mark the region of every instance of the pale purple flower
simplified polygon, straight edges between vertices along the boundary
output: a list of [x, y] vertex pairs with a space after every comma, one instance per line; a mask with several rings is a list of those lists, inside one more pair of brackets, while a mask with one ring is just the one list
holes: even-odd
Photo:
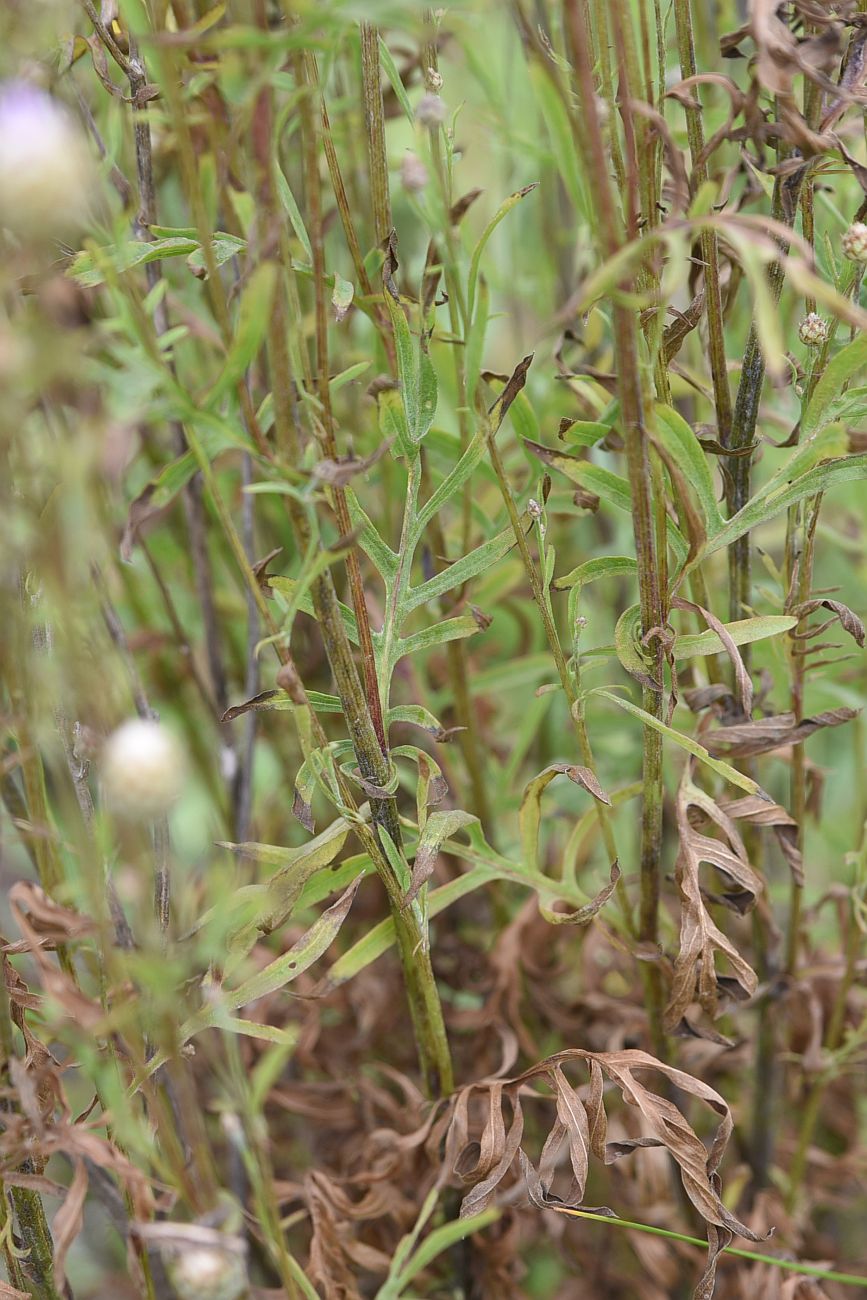
[[93, 177], [93, 163], [82, 132], [73, 118], [62, 105], [39, 87], [24, 81], [0, 82], [0, 224], [25, 241], [38, 241], [74, 232], [86, 222]]

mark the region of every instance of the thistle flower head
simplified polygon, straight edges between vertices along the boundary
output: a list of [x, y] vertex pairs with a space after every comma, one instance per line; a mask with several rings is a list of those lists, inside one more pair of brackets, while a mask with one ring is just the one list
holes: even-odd
[[810, 312], [801, 322], [799, 328], [799, 337], [802, 343], [809, 347], [819, 347], [827, 341], [829, 332], [827, 322], [815, 312]]
[[867, 224], [860, 222], [855, 222], [849, 226], [842, 236], [842, 248], [845, 255], [849, 260], [862, 263], [867, 262]]

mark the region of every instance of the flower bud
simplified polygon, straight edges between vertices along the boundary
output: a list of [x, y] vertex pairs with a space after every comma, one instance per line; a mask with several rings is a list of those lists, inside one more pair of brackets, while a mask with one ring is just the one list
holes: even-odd
[[416, 120], [423, 126], [433, 129], [442, 125], [448, 116], [447, 106], [438, 94], [428, 93], [423, 96], [416, 108]]
[[417, 193], [422, 191], [428, 183], [428, 173], [424, 164], [418, 156], [408, 151], [404, 156], [401, 166], [401, 182], [404, 189], [409, 193]]
[[38, 242], [76, 232], [86, 222], [94, 172], [92, 160], [83, 135], [75, 121], [57, 101], [36, 86], [24, 81], [0, 83], [0, 223], [25, 242]]
[[856, 262], [867, 263], [867, 223], [857, 222], [850, 225], [842, 237], [842, 249], [847, 258]]
[[107, 801], [116, 812], [131, 820], [152, 820], [166, 813], [180, 792], [185, 773], [184, 755], [173, 735], [158, 722], [136, 718], [125, 723], [109, 737], [104, 748], [101, 765], [104, 790]]
[[247, 1293], [248, 1285], [245, 1262], [243, 1256], [237, 1253], [209, 1246], [198, 1246], [188, 1249], [169, 1260], [169, 1271], [174, 1288], [180, 1300], [238, 1300]]
[[828, 340], [828, 323], [815, 312], [810, 312], [802, 321], [799, 328], [799, 337], [802, 343], [809, 347], [818, 348]]

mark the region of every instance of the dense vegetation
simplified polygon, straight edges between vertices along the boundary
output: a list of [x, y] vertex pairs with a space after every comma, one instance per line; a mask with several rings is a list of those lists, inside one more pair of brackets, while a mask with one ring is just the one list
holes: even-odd
[[861, 285], [867, 260], [867, 4], [859, 0], [461, 0], [450, 10], [301, 0], [8, 0], [0, 17], [0, 338], [3, 967], [0, 1050], [1, 1297], [179, 1300], [662, 1297], [839, 1299], [867, 1286], [863, 1071], [867, 1054], [864, 645], [867, 316]]

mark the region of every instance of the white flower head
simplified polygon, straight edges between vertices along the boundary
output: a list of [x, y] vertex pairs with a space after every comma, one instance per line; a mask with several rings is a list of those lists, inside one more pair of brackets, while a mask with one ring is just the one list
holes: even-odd
[[22, 81], [0, 82], [0, 223], [26, 242], [39, 242], [74, 232], [86, 223], [94, 176], [94, 167], [84, 136], [74, 119], [61, 104], [35, 85]]
[[244, 1258], [239, 1254], [208, 1246], [195, 1246], [176, 1256], [170, 1263], [171, 1280], [180, 1300], [237, 1300], [247, 1292], [248, 1282]]
[[108, 739], [103, 750], [101, 768], [105, 796], [113, 811], [130, 820], [152, 820], [166, 813], [181, 791], [185, 773], [184, 754], [178, 742], [169, 730], [156, 721], [133, 719], [121, 725]]

